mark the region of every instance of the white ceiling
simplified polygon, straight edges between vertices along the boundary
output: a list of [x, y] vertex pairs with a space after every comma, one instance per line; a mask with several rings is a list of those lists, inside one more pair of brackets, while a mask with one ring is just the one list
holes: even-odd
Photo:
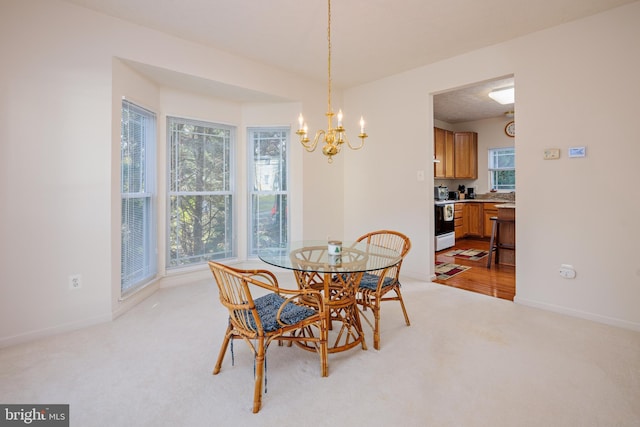
[[515, 86], [513, 77], [506, 77], [478, 83], [462, 88], [435, 95], [433, 99], [434, 105], [434, 118], [446, 122], [453, 124], [463, 122], [485, 119], [495, 117], [505, 117], [505, 113], [515, 111], [515, 103], [503, 105], [489, 98], [488, 94], [494, 89]]
[[[593, 14], [637, 0], [364, 0], [332, 0], [332, 83], [337, 88], [348, 88], [487, 46]], [[327, 1], [323, 0], [63, 0], [103, 13], [264, 63], [320, 81], [327, 80]], [[166, 74], [159, 78], [171, 80], [171, 76]]]

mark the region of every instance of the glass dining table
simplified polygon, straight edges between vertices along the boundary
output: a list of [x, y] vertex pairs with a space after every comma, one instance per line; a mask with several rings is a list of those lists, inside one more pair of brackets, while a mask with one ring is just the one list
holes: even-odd
[[[361, 242], [342, 242], [340, 254], [329, 253], [329, 247], [335, 243], [318, 240], [292, 241], [284, 248], [262, 248], [258, 250], [258, 257], [267, 264], [293, 271], [299, 289], [313, 288], [322, 292], [328, 318], [327, 322], [329, 341], [329, 353], [341, 352], [352, 348], [360, 344], [363, 350], [367, 349], [356, 299], [359, 283], [365, 273], [373, 274], [395, 265], [401, 261], [401, 255], [394, 250]], [[307, 347], [312, 352], [315, 348]]]

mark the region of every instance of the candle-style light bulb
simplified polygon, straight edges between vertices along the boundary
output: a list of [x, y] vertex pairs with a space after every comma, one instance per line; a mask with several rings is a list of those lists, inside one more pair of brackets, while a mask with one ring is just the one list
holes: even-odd
[[364, 131], [364, 128], [365, 122], [362, 116], [361, 115], [360, 124], [361, 132], [363, 135]]
[[342, 125], [343, 114], [341, 110], [340, 108], [337, 115], [338, 127], [341, 127]]
[[302, 127], [302, 128], [305, 134], [307, 134], [308, 128], [307, 124], [305, 122], [303, 126]]
[[300, 112], [299, 118], [298, 116], [299, 125], [299, 129], [302, 129], [303, 128], [304, 118], [303, 120], [303, 116]]

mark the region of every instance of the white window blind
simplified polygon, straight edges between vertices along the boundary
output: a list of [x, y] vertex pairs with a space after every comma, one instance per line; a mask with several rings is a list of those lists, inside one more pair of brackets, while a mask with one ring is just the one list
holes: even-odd
[[156, 219], [154, 203], [155, 189], [155, 174], [156, 118], [155, 114], [124, 99], [122, 105], [121, 134], [121, 294], [125, 295], [141, 287], [156, 275], [157, 271], [156, 239], [155, 235]]

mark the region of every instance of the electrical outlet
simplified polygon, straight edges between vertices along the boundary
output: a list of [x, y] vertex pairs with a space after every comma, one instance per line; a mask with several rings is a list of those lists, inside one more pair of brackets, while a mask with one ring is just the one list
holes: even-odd
[[559, 270], [560, 276], [566, 279], [572, 279], [576, 277], [576, 272], [573, 266], [571, 265], [566, 264], [562, 264]]
[[75, 275], [70, 275], [69, 278], [69, 289], [72, 290], [78, 289], [82, 287], [81, 279], [81, 275], [77, 274]]

